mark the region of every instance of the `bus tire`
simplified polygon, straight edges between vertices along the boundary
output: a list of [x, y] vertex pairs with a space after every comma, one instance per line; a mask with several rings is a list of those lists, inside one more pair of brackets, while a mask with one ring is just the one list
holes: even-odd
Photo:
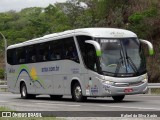
[[20, 87], [21, 98], [24, 99], [25, 99], [29, 98], [29, 96], [27, 92], [27, 88], [25, 84], [26, 83], [22, 83], [22, 85]]
[[55, 100], [59, 100], [64, 96], [62, 95], [50, 95], [50, 98]]
[[125, 95], [121, 95], [117, 96], [112, 96], [112, 98], [113, 98], [115, 102], [120, 102], [124, 99]]
[[28, 94], [26, 85], [27, 84], [23, 83], [22, 84], [20, 87], [21, 98], [24, 99], [30, 99], [28, 98], [33, 99], [37, 96], [36, 95], [30, 94]]
[[82, 95], [82, 90], [80, 84], [77, 82], [76, 82], [73, 87], [72, 92], [72, 99], [77, 102], [79, 102], [86, 101], [87, 97]]

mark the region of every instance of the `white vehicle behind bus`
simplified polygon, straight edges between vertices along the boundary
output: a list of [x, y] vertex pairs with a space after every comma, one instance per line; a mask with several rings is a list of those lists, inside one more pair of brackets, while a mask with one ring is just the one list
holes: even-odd
[[124, 99], [125, 95], [142, 94], [146, 93], [148, 90], [147, 84], [148, 80], [145, 57], [142, 50], [142, 43], [147, 44], [151, 55], [153, 54], [153, 48], [152, 44], [148, 41], [139, 39], [136, 34], [130, 31], [121, 29], [107, 28], [85, 28], [83, 29], [77, 29], [48, 35], [21, 43], [9, 46], [7, 49], [7, 76], [8, 90], [13, 93], [20, 93], [22, 98], [33, 98], [37, 95], [43, 94], [50, 95], [51, 98], [56, 99], [60, 99], [64, 95], [72, 95], [72, 98], [76, 101], [83, 101], [87, 99], [87, 97], [112, 97], [116, 101], [121, 101]]

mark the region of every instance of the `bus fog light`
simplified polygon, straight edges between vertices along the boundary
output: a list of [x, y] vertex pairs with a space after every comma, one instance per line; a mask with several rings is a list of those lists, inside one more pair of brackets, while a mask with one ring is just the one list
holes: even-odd
[[147, 87], [142, 91], [144, 92], [148, 90], [148, 87]]
[[105, 90], [107, 94], [111, 94], [111, 91], [107, 89]]

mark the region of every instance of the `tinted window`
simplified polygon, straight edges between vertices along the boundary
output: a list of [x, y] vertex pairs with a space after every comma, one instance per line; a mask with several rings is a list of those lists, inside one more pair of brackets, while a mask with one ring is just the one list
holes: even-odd
[[54, 40], [56, 41], [52, 41], [50, 45], [50, 60], [58, 60], [63, 59], [63, 41], [61, 40]]
[[15, 49], [10, 49], [8, 50], [7, 51], [7, 60], [8, 64], [14, 65], [15, 63]]
[[25, 47], [21, 48], [17, 48], [16, 51], [16, 64], [24, 64], [26, 61], [26, 51]]
[[73, 38], [68, 38], [64, 40], [64, 44], [65, 48], [64, 46], [65, 59], [69, 59], [75, 61], [75, 62], [79, 62], [78, 54], [77, 51], [75, 43]]
[[37, 50], [36, 50], [34, 45], [32, 46], [27, 46], [27, 63], [33, 63], [37, 61], [37, 55], [36, 57]]
[[37, 59], [38, 57], [37, 62], [42, 62], [50, 60], [49, 59], [49, 43], [40, 43], [42, 44], [38, 44], [36, 45], [37, 53]]
[[80, 48], [81, 53], [84, 63], [86, 66], [88, 68], [94, 71], [97, 71], [96, 66], [97, 66], [96, 59], [96, 52], [94, 46], [90, 44], [85, 43], [86, 40], [93, 40], [93, 38], [89, 36], [77, 36], [78, 43]]
[[66, 38], [52, 41], [43, 43], [37, 44], [32, 45], [19, 48], [16, 48], [15, 51], [11, 50], [8, 50], [7, 53], [7, 60], [9, 64], [20, 64], [29, 63], [42, 62], [47, 61], [62, 60], [67, 59], [72, 60], [76, 62], [80, 62], [79, 61], [78, 55], [75, 43], [73, 37], [69, 37], [71, 38]]
[[50, 47], [50, 60], [60, 60], [67, 59], [72, 60], [76, 62], [79, 62], [77, 51], [74, 40], [71, 36], [70, 38], [68, 38], [57, 40], [51, 42]]

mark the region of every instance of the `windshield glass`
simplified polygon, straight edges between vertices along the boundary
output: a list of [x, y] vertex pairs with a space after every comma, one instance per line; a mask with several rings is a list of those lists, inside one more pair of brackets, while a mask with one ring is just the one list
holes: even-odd
[[138, 39], [134, 38], [124, 38], [122, 39], [100, 39], [100, 42], [102, 51], [102, 55], [100, 59], [100, 66], [102, 70], [102, 72], [107, 74], [111, 74], [115, 76], [122, 76], [134, 74], [142, 74], [142, 72], [146, 71], [145, 62], [143, 54]]

